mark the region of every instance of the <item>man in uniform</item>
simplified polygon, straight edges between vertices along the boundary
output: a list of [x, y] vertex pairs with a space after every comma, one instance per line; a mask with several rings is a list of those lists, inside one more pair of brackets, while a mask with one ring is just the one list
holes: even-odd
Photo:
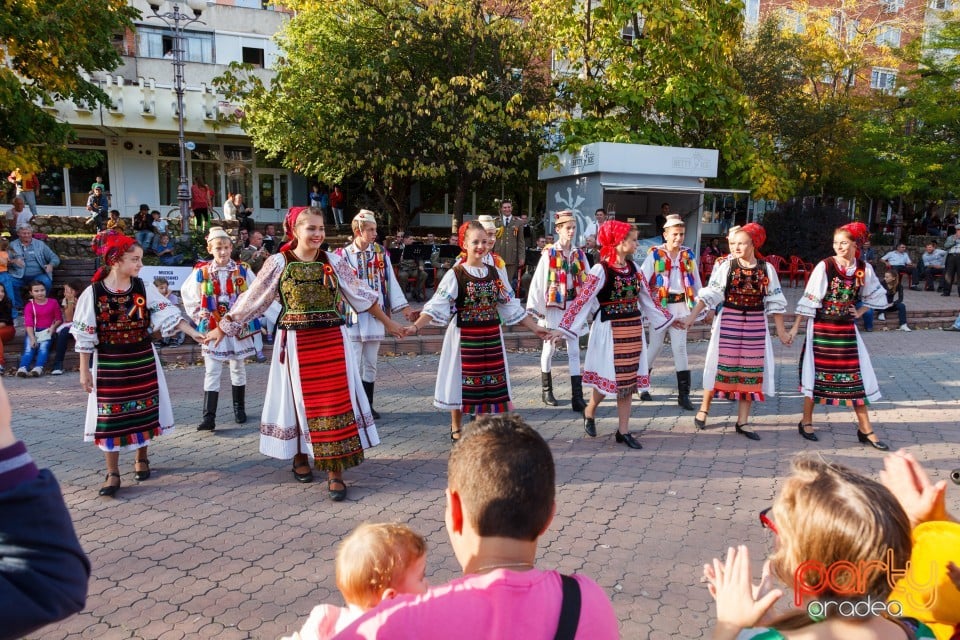
[[[685, 224], [679, 214], [666, 215], [662, 232], [667, 242], [651, 248], [641, 267], [642, 278], [656, 303], [665, 308], [676, 318], [685, 318], [695, 305], [695, 297], [701, 286], [696, 257], [691, 249], [682, 245], [685, 235]], [[649, 367], [652, 372], [655, 359], [663, 345], [665, 334], [669, 331], [674, 359], [678, 388], [678, 405], [687, 410], [695, 410], [690, 401], [691, 379], [686, 350], [687, 332], [672, 325], [666, 331], [651, 331], [647, 355]]]
[[500, 207], [500, 216], [496, 219], [497, 237], [494, 247], [494, 252], [504, 260], [506, 272], [512, 288], [518, 286], [517, 278], [518, 270], [525, 265], [525, 258], [526, 242], [524, 238], [522, 221], [512, 215], [513, 207], [512, 202], [505, 200]]

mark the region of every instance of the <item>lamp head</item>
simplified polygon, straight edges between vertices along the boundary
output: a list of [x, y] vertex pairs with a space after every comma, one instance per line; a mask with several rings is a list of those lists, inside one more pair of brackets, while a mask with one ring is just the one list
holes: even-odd
[[159, 13], [162, 5], [162, 0], [150, 0], [149, 5], [151, 9], [154, 13]]
[[202, 12], [206, 8], [207, 0], [187, 0], [187, 4], [189, 8], [193, 11], [195, 17], [199, 18]]

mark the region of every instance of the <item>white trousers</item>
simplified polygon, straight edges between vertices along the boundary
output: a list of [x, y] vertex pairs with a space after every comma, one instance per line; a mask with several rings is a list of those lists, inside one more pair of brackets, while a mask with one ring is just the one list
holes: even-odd
[[[687, 352], [687, 331], [675, 328], [671, 325], [668, 329], [659, 332], [651, 330], [647, 350], [648, 367], [653, 370], [654, 362], [662, 348], [667, 333], [669, 332], [675, 367], [676, 372], [689, 370]], [[689, 315], [689, 310], [685, 302], [669, 304], [667, 308], [675, 318], [683, 318]]]
[[377, 364], [380, 340], [359, 342], [350, 340], [349, 343], [354, 352], [355, 358], [361, 373], [361, 379], [365, 382], [375, 382], [377, 374]]
[[[204, 356], [205, 364], [204, 391], [220, 391], [220, 382], [223, 365], [223, 361], [214, 359], [208, 356]], [[232, 386], [246, 386], [246, 381], [245, 362], [241, 359], [232, 359], [228, 361], [229, 363], [229, 369]]]
[[[565, 340], [566, 344], [568, 357], [569, 376], [577, 376], [581, 375], [580, 364], [580, 353], [579, 338]], [[551, 372], [552, 368], [552, 357], [557, 348], [555, 344], [551, 341], [544, 341], [541, 356], [541, 371], [545, 373]]]

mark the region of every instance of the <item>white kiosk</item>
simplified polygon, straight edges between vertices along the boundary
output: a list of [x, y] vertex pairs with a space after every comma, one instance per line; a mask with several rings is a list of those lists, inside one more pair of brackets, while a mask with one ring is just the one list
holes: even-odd
[[578, 236], [575, 241], [582, 244], [585, 237], [598, 231], [594, 215], [596, 209], [603, 208], [616, 219], [638, 225], [641, 239], [656, 239], [661, 231], [655, 226], [663, 204], [669, 204], [672, 213], [682, 214], [687, 226], [687, 243], [699, 254], [700, 237], [704, 233], [719, 234], [720, 225], [711, 212], [704, 212], [704, 193], [747, 194], [746, 190], [704, 188], [706, 180], [717, 176], [719, 151], [709, 149], [665, 147], [633, 144], [599, 142], [586, 145], [575, 154], [565, 153], [558, 155], [555, 162], [549, 162], [547, 156], [541, 156], [538, 178], [546, 183], [545, 232], [552, 233], [553, 212], [571, 209], [577, 218]]

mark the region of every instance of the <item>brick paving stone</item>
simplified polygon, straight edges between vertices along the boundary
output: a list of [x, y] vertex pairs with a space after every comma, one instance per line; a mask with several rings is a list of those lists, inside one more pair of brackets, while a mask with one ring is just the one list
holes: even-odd
[[[428, 578], [437, 585], [460, 575], [445, 533], [444, 502], [449, 416], [431, 407], [437, 355], [382, 357], [376, 394], [382, 445], [368, 452], [366, 463], [347, 473], [348, 501], [331, 504], [323, 481], [301, 486], [292, 479], [288, 463], [259, 455], [256, 423], [268, 369], [263, 364], [248, 367], [250, 423], [237, 425], [223, 406], [215, 433], [198, 433], [202, 368], [177, 366], [166, 370], [179, 427], [150, 447], [152, 478], [139, 484], [133, 480], [132, 454], [121, 454], [122, 489], [114, 501], [95, 495], [103, 477], [103, 456], [80, 436], [85, 401], [75, 372], [55, 378], [5, 380], [14, 407], [15, 429], [39, 463], [57, 476], [94, 569], [86, 611], [34, 634], [30, 638], [276, 638], [297, 629], [312, 607], [322, 602], [340, 603], [332, 563], [339, 540], [362, 521], [392, 520], [408, 523], [428, 538]], [[773, 546], [769, 533], [758, 525], [757, 513], [771, 503], [797, 451], [822, 456], [875, 475], [882, 466], [882, 455], [858, 443], [850, 409], [817, 407], [813, 420], [822, 441], [808, 444], [795, 433], [802, 406], [795, 376], [800, 346], [775, 346], [778, 395], [755, 405], [751, 422], [763, 439], [753, 443], [734, 433], [735, 403], [715, 401], [706, 431], [695, 432], [692, 413], [678, 409], [668, 352], [661, 355], [653, 380], [654, 402], [635, 402], [631, 427], [642, 434], [640, 452], [613, 443], [617, 412], [609, 399], [598, 410], [598, 438], [584, 436], [581, 417], [571, 411], [564, 359], [557, 359], [555, 377], [560, 407], [546, 407], [539, 402], [539, 353], [526, 349], [509, 355], [516, 410], [549, 441], [557, 463], [557, 516], [541, 542], [537, 565], [591, 574], [611, 597], [623, 638], [704, 637], [711, 629], [714, 606], [700, 578], [703, 564], [739, 542], [750, 546], [756, 569]], [[885, 397], [869, 408], [877, 433], [894, 447], [909, 447], [939, 481], [960, 465], [960, 400], [957, 396], [960, 336], [931, 329], [906, 333], [875, 330], [864, 335]], [[947, 326], [960, 305], [939, 295], [907, 291], [908, 310], [930, 316], [924, 326]], [[688, 345], [697, 403], [706, 342]], [[960, 508], [960, 491], [952, 488], [947, 498], [952, 509]]]

